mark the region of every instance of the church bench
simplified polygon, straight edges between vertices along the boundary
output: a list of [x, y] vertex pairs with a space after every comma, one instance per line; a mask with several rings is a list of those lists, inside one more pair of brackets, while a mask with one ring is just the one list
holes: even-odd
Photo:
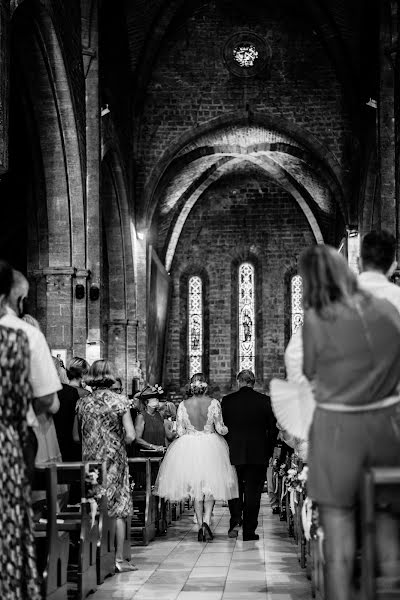
[[[89, 474], [96, 471], [99, 476], [99, 486], [106, 482], [106, 470], [105, 463], [91, 462], [72, 462], [52, 465], [56, 477], [55, 488], [61, 484], [71, 485], [78, 484], [81, 492], [81, 501], [76, 505], [72, 506], [68, 505], [65, 510], [60, 511], [57, 506], [56, 517], [57, 531], [69, 533], [74, 552], [70, 552], [69, 563], [68, 581], [75, 584], [77, 588], [77, 598], [83, 599], [101, 583], [107, 575], [112, 575], [115, 571], [115, 520], [108, 517], [107, 508], [107, 501], [103, 488], [99, 487], [99, 497], [94, 500], [92, 491], [98, 487], [88, 482]], [[47, 527], [46, 519], [36, 525], [36, 532], [45, 531]]]
[[[163, 535], [166, 533], [168, 524], [167, 509], [167, 503], [164, 499], [154, 495], [155, 500], [156, 514], [155, 518], [156, 520], [156, 535]], [[152, 477], [152, 481], [155, 481], [163, 458], [161, 457], [154, 457], [150, 458]], [[181, 512], [183, 512], [182, 506], [184, 502], [181, 502]]]
[[144, 457], [128, 458], [129, 472], [134, 482], [135, 476], [139, 473], [144, 473], [144, 489], [138, 489], [133, 488], [132, 495], [134, 514], [131, 523], [130, 532], [134, 542], [146, 546], [156, 536], [157, 506], [157, 498], [152, 494], [151, 477], [151, 462], [155, 458]]
[[46, 518], [34, 522], [34, 533], [37, 549], [38, 567], [42, 580], [42, 592], [44, 600], [67, 600], [67, 575], [70, 539], [69, 533], [58, 529], [57, 522], [57, 468], [55, 464], [45, 467], [39, 467], [35, 469], [34, 478], [32, 489], [36, 491], [46, 491]]
[[[376, 496], [380, 486], [384, 486], [386, 489], [393, 488], [393, 497], [397, 503], [400, 496], [400, 467], [376, 467], [369, 469], [364, 473], [361, 490], [361, 526], [362, 536], [361, 559], [361, 582], [362, 596], [363, 600], [372, 600], [379, 599], [383, 600], [400, 597], [400, 588], [397, 583], [394, 587], [392, 582], [385, 586], [385, 581], [380, 582], [384, 585], [377, 585], [377, 581], [375, 576], [377, 563], [376, 560], [375, 541], [376, 523]], [[398, 512], [395, 516], [399, 517]]]

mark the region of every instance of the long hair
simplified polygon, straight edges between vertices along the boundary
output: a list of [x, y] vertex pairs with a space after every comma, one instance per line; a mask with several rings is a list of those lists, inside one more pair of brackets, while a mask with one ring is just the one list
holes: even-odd
[[115, 369], [112, 363], [108, 361], [104, 360], [96, 360], [91, 366], [88, 374], [85, 380], [88, 385], [93, 388], [108, 388], [112, 386], [116, 381], [117, 374]]
[[355, 306], [355, 295], [365, 298], [369, 296], [360, 290], [355, 274], [351, 271], [342, 255], [333, 247], [326, 245], [315, 245], [306, 249], [301, 253], [299, 261], [299, 269], [303, 282], [303, 301], [304, 309], [313, 308], [322, 318], [334, 318], [339, 304], [351, 307]]

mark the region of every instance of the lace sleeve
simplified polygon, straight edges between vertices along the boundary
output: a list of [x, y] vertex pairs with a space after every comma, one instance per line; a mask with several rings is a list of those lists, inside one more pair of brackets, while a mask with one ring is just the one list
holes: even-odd
[[213, 400], [213, 407], [212, 411], [213, 415], [213, 420], [216, 431], [221, 435], [225, 435], [228, 433], [228, 429], [224, 424], [222, 415], [222, 411], [220, 403], [216, 400]]
[[184, 423], [184, 414], [183, 405], [182, 407], [183, 402], [181, 402], [178, 407], [176, 417], [176, 430], [177, 434], [179, 437], [185, 434], [186, 432], [186, 427]]

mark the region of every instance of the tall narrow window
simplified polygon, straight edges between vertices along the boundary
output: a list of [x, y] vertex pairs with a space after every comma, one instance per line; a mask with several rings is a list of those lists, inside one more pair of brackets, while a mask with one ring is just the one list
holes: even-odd
[[294, 334], [303, 323], [303, 309], [302, 296], [303, 292], [302, 279], [300, 275], [294, 275], [291, 280], [291, 333]]
[[203, 367], [203, 311], [202, 288], [202, 280], [197, 275], [189, 278], [189, 288], [188, 299], [189, 297], [188, 334], [189, 362], [189, 376], [202, 371]]
[[239, 370], [248, 369], [255, 371], [255, 303], [254, 298], [255, 294], [254, 281], [254, 268], [252, 264], [248, 263], [242, 263], [239, 267], [239, 325]]

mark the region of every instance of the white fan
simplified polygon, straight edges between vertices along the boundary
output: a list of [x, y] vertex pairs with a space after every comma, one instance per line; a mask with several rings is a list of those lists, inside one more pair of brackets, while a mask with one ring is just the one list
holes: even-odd
[[273, 410], [280, 426], [290, 434], [303, 440], [308, 439], [309, 430], [311, 425], [315, 408], [315, 402], [310, 384], [306, 380], [302, 383], [295, 383], [274, 378], [270, 383], [270, 393]]

